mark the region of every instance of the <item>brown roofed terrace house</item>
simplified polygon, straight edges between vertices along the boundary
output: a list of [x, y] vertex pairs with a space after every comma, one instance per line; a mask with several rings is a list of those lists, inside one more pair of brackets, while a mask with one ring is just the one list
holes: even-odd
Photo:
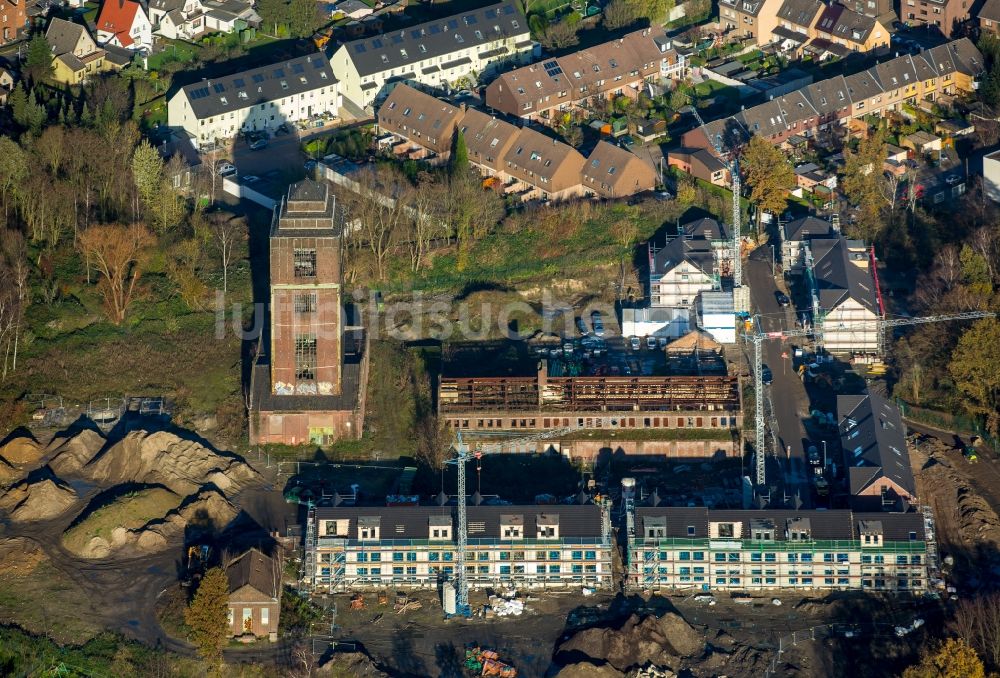
[[584, 163], [582, 173], [584, 188], [603, 198], [613, 198], [631, 195], [653, 189], [656, 184], [656, 174], [649, 164], [630, 152], [604, 141], [600, 141]]
[[553, 121], [555, 112], [571, 110], [596, 97], [628, 96], [634, 98], [642, 91], [646, 82], [682, 78], [686, 67], [685, 57], [672, 49], [670, 40], [661, 29], [648, 28], [630, 33], [616, 40], [504, 73], [486, 88], [486, 103], [489, 108], [514, 116], [534, 120]]
[[980, 33], [990, 33], [994, 35], [1000, 34], [1000, 0], [986, 0], [978, 14], [978, 21]]
[[273, 641], [277, 640], [280, 610], [281, 586], [281, 560], [279, 556], [271, 557], [252, 547], [228, 564], [225, 569], [229, 584], [228, 619], [230, 636], [240, 636], [250, 634], [257, 637], [267, 637]]
[[973, 5], [972, 0], [900, 0], [900, 20], [911, 25], [923, 25], [935, 27], [947, 38], [951, 37], [961, 25], [970, 20], [970, 11]]
[[571, 147], [530, 128], [521, 128], [517, 138], [504, 156], [504, 172], [509, 179], [509, 191], [520, 195], [523, 200], [542, 199], [556, 201], [585, 195], [581, 174], [585, 160], [581, 154]]
[[464, 107], [456, 107], [404, 84], [398, 84], [390, 93], [378, 112], [378, 129], [380, 133], [389, 133], [402, 138], [400, 142], [393, 146], [393, 153], [398, 156], [418, 160], [426, 160], [433, 165], [443, 164], [450, 158], [456, 129], [464, 114]]
[[251, 441], [293, 444], [329, 444], [338, 439], [359, 437], [362, 429], [367, 362], [362, 330], [346, 323], [342, 300], [342, 261], [341, 230], [335, 200], [328, 184], [307, 179], [290, 186], [287, 194], [275, 209], [270, 235], [270, 319], [261, 343], [267, 351], [254, 368], [251, 409]]
[[778, 25], [778, 11], [782, 4], [781, 0], [719, 0], [719, 22], [723, 29], [730, 32], [733, 37], [743, 39], [749, 39], [753, 44], [762, 45], [770, 42], [773, 29]]

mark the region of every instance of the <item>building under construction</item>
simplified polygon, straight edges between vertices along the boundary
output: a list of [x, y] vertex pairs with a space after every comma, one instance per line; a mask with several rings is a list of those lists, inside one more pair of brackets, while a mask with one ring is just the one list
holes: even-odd
[[438, 415], [454, 428], [473, 430], [546, 430], [556, 428], [604, 429], [672, 429], [676, 428], [725, 429], [739, 428], [742, 423], [738, 377], [729, 375], [674, 376], [549, 376], [547, 359], [539, 359], [535, 375], [487, 376], [442, 376], [438, 391]]

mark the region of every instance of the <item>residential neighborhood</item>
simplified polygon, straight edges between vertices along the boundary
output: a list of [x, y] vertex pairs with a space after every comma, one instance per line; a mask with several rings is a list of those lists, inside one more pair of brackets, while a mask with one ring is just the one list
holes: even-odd
[[324, 0], [0, 0], [0, 674], [30, 676], [683, 676], [994, 675], [1000, 667], [990, 625], [1000, 607], [990, 575], [1000, 560], [1000, 88], [1000, 5], [949, 0], [723, 0], [707, 3]]

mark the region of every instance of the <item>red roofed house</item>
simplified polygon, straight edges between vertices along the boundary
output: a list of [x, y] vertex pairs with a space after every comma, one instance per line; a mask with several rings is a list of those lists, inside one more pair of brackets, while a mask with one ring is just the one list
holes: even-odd
[[133, 0], [105, 0], [101, 8], [100, 13], [96, 22], [98, 42], [132, 50], [150, 49], [152, 45], [152, 27], [145, 10], [140, 3]]

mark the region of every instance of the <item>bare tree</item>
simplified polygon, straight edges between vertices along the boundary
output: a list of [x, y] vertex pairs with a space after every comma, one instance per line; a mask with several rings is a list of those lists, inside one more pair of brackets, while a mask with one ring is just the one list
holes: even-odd
[[220, 257], [223, 271], [224, 294], [228, 294], [228, 270], [236, 258], [241, 244], [247, 239], [247, 224], [245, 218], [239, 218], [224, 212], [213, 213], [209, 218], [209, 227], [212, 237], [212, 241]]
[[109, 319], [118, 326], [124, 321], [128, 308], [135, 299], [142, 270], [147, 257], [147, 250], [155, 241], [145, 226], [137, 223], [129, 226], [110, 224], [92, 226], [79, 235], [79, 247], [90, 259], [101, 276], [99, 288], [104, 300]]
[[410, 257], [411, 269], [415, 272], [421, 269], [434, 237], [447, 235], [443, 220], [442, 208], [446, 195], [445, 184], [437, 181], [428, 173], [422, 172], [417, 178], [416, 190], [408, 192], [409, 207], [412, 211], [409, 222], [408, 247]]
[[380, 281], [385, 278], [388, 255], [394, 248], [403, 226], [409, 217], [409, 194], [412, 190], [412, 186], [399, 170], [389, 165], [378, 168], [359, 180], [363, 190], [359, 193], [350, 193], [346, 201], [349, 218], [353, 220], [355, 225], [354, 237], [358, 245], [368, 250], [372, 256], [375, 279]]
[[[0, 248], [6, 260], [7, 275], [13, 296], [14, 311], [13, 316], [13, 345], [11, 371], [16, 373], [19, 341], [21, 325], [25, 310], [30, 301], [28, 255], [24, 238], [20, 231], [8, 229], [0, 237]], [[5, 359], [4, 374], [6, 376], [7, 367]]]
[[960, 601], [956, 609], [954, 619], [951, 624], [951, 630], [970, 644], [974, 648], [990, 669], [995, 670], [1000, 668], [1000, 593], [993, 593], [982, 597], [964, 599]]

